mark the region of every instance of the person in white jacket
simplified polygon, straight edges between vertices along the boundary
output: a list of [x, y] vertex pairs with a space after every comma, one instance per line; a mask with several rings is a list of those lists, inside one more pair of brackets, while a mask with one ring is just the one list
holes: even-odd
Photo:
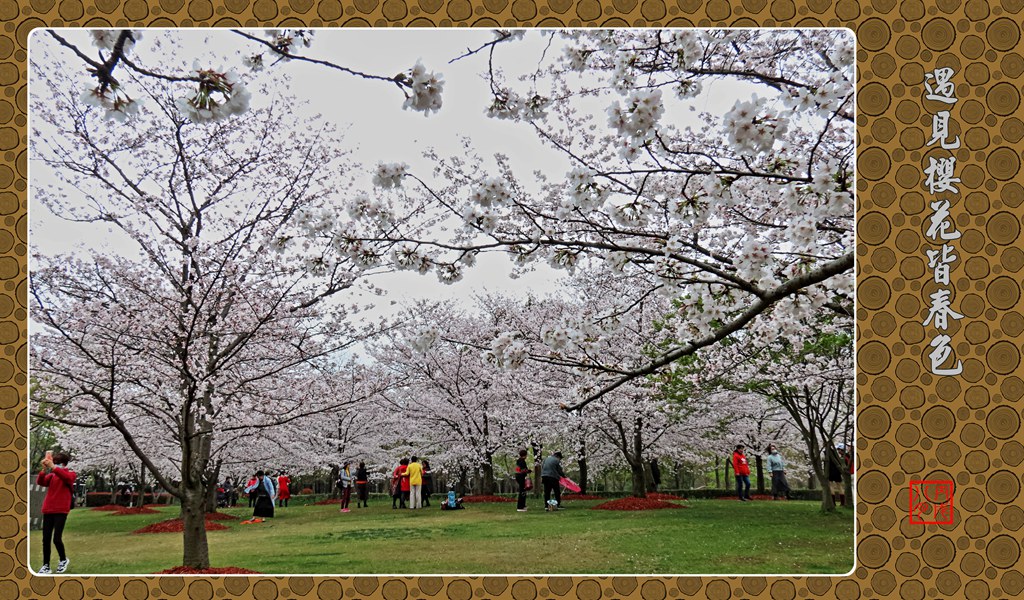
[[256, 482], [247, 487], [244, 492], [256, 491], [256, 496], [253, 517], [250, 521], [246, 521], [246, 523], [263, 523], [265, 518], [272, 518], [274, 515], [274, 508], [276, 497], [276, 491], [270, 477], [266, 477], [264, 471], [260, 470], [256, 472]]

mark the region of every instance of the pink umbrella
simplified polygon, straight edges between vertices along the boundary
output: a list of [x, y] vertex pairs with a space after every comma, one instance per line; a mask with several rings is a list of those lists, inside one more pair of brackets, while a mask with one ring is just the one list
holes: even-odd
[[570, 479], [566, 477], [562, 477], [560, 480], [560, 484], [567, 489], [572, 492], [579, 493], [581, 490], [580, 486]]

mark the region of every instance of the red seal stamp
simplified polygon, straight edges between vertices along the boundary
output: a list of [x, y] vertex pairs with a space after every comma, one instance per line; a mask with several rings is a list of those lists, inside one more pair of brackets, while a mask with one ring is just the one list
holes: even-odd
[[950, 480], [911, 480], [909, 491], [909, 524], [953, 524], [953, 508], [954, 482]]

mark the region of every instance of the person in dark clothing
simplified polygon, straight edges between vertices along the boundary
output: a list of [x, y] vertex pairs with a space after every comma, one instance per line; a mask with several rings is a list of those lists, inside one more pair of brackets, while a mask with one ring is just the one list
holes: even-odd
[[368, 473], [364, 462], [361, 461], [357, 467], [356, 476], [357, 504], [357, 508], [361, 507], [368, 507]]
[[51, 540], [60, 558], [56, 571], [57, 574], [65, 572], [69, 564], [62, 538], [62, 534], [73, 503], [73, 488], [76, 478], [76, 473], [66, 468], [71, 456], [64, 452], [48, 453], [41, 464], [42, 468], [37, 477], [36, 484], [47, 488], [41, 511], [43, 516], [43, 564], [39, 570], [38, 574], [50, 574]]
[[[828, 458], [828, 477], [830, 490], [834, 504], [841, 506], [846, 506], [845, 487], [843, 480], [842, 470], [849, 467], [845, 464], [840, 464], [826, 451]], [[845, 454], [845, 444], [838, 444], [836, 447], [837, 452], [842, 458]]]
[[661, 476], [660, 469], [657, 462], [657, 459], [652, 459], [650, 462], [651, 474], [654, 492], [655, 490], [656, 492], [661, 482]]
[[772, 495], [774, 500], [783, 497], [789, 501], [791, 490], [785, 475], [785, 462], [782, 457], [778, 452], [776, 446], [773, 444], [768, 446], [769, 455], [767, 461], [767, 465], [771, 480]]
[[422, 476], [423, 480], [422, 489], [422, 505], [425, 507], [430, 506], [429, 497], [433, 492], [433, 474], [428, 460], [422, 460], [423, 471]]
[[[545, 459], [542, 466], [542, 480], [544, 488], [545, 511], [559, 510], [561, 502], [561, 493], [560, 478], [565, 477], [565, 474], [561, 467], [560, 460], [562, 456], [561, 452], [556, 451]], [[550, 502], [552, 494], [554, 497], [554, 505]]]
[[527, 449], [521, 449], [516, 463], [515, 472], [515, 477], [518, 487], [517, 512], [527, 512], [526, 500], [527, 496], [526, 482], [530, 472], [526, 459], [527, 453]]
[[250, 487], [246, 487], [246, 492], [255, 492], [254, 512], [252, 519], [242, 523], [263, 523], [265, 518], [272, 518], [274, 515], [274, 507], [276, 496], [274, 486], [270, 478], [265, 475], [264, 471], [260, 470], [256, 472], [256, 482]]

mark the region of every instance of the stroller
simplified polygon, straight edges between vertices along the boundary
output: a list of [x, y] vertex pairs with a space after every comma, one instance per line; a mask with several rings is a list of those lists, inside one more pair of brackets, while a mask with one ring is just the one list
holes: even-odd
[[228, 507], [228, 494], [226, 490], [222, 487], [218, 487], [216, 493], [216, 504], [217, 508], [224, 508]]

